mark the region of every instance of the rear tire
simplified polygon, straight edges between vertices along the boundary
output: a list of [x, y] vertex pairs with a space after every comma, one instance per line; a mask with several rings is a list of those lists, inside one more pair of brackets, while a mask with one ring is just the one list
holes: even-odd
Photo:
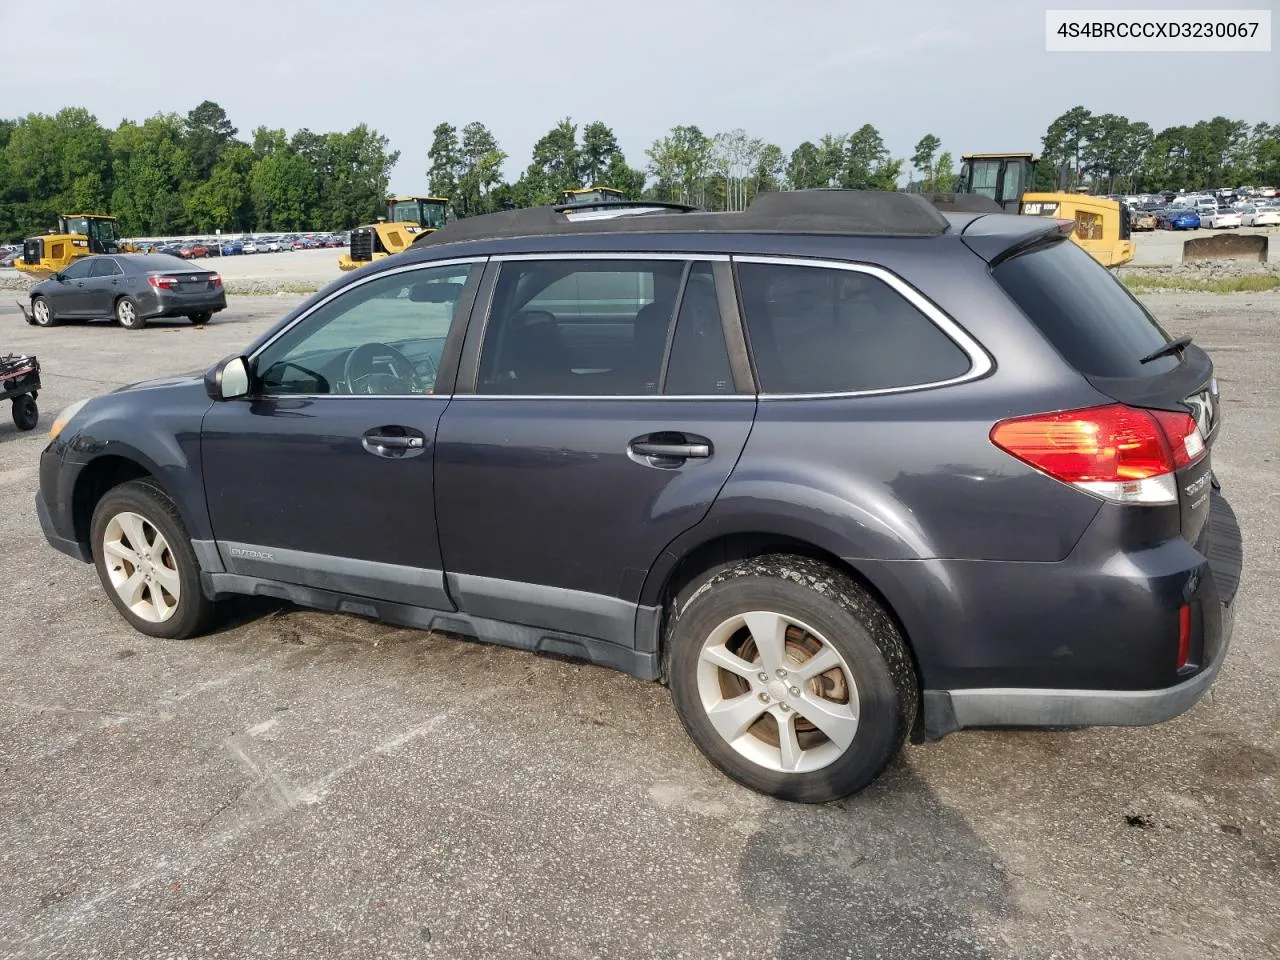
[[18, 430], [23, 431], [29, 431], [37, 425], [39, 417], [37, 402], [29, 395], [22, 395], [12, 398], [12, 418]]
[[47, 328], [58, 325], [59, 321], [50, 301], [45, 296], [36, 296], [32, 302], [32, 319], [35, 326]]
[[133, 298], [126, 296], [119, 299], [115, 306], [115, 317], [120, 326], [129, 330], [141, 330], [147, 325], [147, 321], [139, 314], [137, 304]]
[[891, 617], [866, 591], [845, 574], [813, 559], [777, 554], [743, 561], [722, 570], [676, 599], [667, 637], [667, 676], [675, 707], [691, 738], [717, 768], [746, 787], [781, 799], [817, 803], [835, 800], [858, 791], [876, 779], [900, 749], [913, 726], [918, 706], [918, 685], [911, 656]]
[[197, 326], [201, 326], [207, 323], [212, 317], [212, 311], [202, 311], [188, 315], [188, 318], [193, 325]]
[[94, 510], [91, 526], [91, 544], [95, 566], [104, 590], [124, 619], [139, 632], [156, 638], [183, 639], [205, 632], [213, 621], [215, 606], [202, 592], [199, 564], [180, 516], [172, 500], [154, 480], [145, 478], [124, 483], [106, 492]]

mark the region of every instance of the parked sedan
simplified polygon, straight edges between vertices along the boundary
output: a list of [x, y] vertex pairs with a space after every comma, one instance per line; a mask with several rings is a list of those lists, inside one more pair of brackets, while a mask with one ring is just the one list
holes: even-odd
[[257, 239], [251, 239], [244, 242], [243, 247], [243, 253], [248, 254], [263, 253], [267, 252], [267, 246], [265, 242]]
[[31, 310], [27, 320], [37, 326], [50, 327], [69, 319], [93, 319], [113, 317], [124, 328], [134, 330], [143, 328], [151, 318], [187, 316], [196, 325], [206, 323], [214, 313], [226, 308], [226, 297], [221, 278], [217, 273], [197, 268], [177, 257], [163, 254], [122, 254], [110, 256], [89, 256], [75, 260], [70, 266], [31, 288], [29, 294]]
[[1238, 228], [1242, 225], [1242, 219], [1238, 212], [1227, 207], [1220, 207], [1210, 213], [1201, 215], [1201, 226], [1211, 229]]
[[1160, 229], [1174, 230], [1187, 229], [1198, 229], [1201, 225], [1201, 220], [1199, 215], [1194, 209], [1185, 208], [1171, 208], [1161, 212], [1157, 218]]
[[1240, 207], [1238, 211], [1243, 225], [1252, 227], [1263, 226], [1275, 226], [1280, 225], [1280, 209], [1249, 204]]
[[223, 256], [239, 255], [243, 253], [243, 245], [241, 241], [237, 240], [225, 241], [222, 246], [221, 251]]

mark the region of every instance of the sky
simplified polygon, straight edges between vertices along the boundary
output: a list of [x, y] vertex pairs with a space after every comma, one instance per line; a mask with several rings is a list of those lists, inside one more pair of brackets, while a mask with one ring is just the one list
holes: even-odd
[[[13, 117], [75, 105], [86, 107], [106, 126], [163, 112], [185, 113], [206, 98], [220, 103], [245, 139], [258, 126], [344, 131], [363, 121], [383, 133], [401, 154], [390, 186], [399, 193], [424, 191], [432, 129], [439, 123], [485, 122], [509, 156], [505, 172], [512, 179], [528, 164], [533, 143], [563, 117], [610, 124], [632, 166], [645, 167], [644, 149], [676, 124], [695, 124], [708, 134], [740, 127], [790, 152], [801, 141], [874, 124], [894, 156], [909, 157], [922, 134], [933, 133], [954, 153], [1037, 150], [1048, 123], [1075, 104], [1163, 127], [1221, 116], [1280, 123], [1280, 53], [1196, 53], [1090, 54], [1045, 52], [1045, 6], [1120, 9], [1143, 5], [1130, 3], [924, 0], [793, 0], [789, 4], [756, 0], [527, 0], [348, 0], [221, 0], [207, 4], [153, 0], [72, 0], [34, 4], [0, 0], [0, 116]], [[1271, 8], [1278, 32], [1277, 0], [1200, 0], [1178, 6], [1205, 9]]]

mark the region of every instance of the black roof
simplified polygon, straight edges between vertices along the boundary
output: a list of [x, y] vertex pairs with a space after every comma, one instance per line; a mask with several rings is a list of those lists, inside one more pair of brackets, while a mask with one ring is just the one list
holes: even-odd
[[743, 212], [653, 212], [603, 219], [573, 220], [550, 206], [498, 212], [454, 221], [418, 240], [413, 247], [488, 239], [567, 234], [612, 233], [764, 233], [862, 236], [930, 237], [947, 233], [951, 224], [924, 196], [894, 192], [820, 189], [759, 194]]

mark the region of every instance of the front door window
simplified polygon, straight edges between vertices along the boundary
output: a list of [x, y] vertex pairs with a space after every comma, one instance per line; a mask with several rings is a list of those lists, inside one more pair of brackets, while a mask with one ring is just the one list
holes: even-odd
[[350, 289], [323, 306], [264, 349], [255, 361], [259, 392], [265, 395], [313, 395], [336, 394], [386, 395], [423, 395], [435, 393], [444, 347], [461, 294], [474, 267], [470, 263], [391, 273]]

